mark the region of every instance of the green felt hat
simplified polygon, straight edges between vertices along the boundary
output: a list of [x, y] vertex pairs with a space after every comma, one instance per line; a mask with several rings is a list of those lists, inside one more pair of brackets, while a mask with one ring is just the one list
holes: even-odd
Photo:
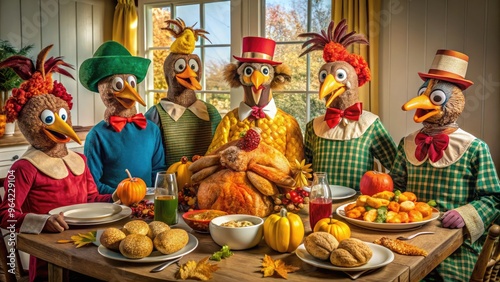
[[98, 92], [98, 88], [97, 85], [99, 81], [109, 76], [117, 74], [131, 74], [135, 75], [137, 79], [137, 83], [140, 83], [145, 77], [151, 62], [150, 60], [142, 57], [132, 56], [128, 50], [124, 46], [117, 42], [113, 41], [107, 41], [100, 46], [94, 54], [93, 57], [86, 60], [81, 64], [79, 71], [79, 78], [82, 85], [89, 90], [94, 92]]

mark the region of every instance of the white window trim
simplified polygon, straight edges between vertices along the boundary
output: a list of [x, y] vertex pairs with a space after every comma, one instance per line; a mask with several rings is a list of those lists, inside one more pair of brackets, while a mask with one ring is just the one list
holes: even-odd
[[[242, 38], [246, 36], [261, 36], [261, 29], [263, 13], [263, 0], [231, 0], [231, 50], [231, 62], [234, 62], [233, 55], [237, 56], [241, 56]], [[185, 0], [139, 0], [138, 5], [138, 55], [146, 58], [145, 51], [146, 42], [145, 31], [146, 24], [145, 9], [145, 5], [158, 5], [165, 3], [196, 4], [201, 1]], [[243, 98], [243, 90], [240, 86], [239, 88], [231, 88], [230, 93], [230, 105], [231, 109], [238, 107]], [[139, 93], [146, 93], [146, 83], [142, 81], [138, 86]], [[148, 102], [148, 107], [152, 105], [152, 97], [144, 97]], [[144, 112], [148, 109], [144, 107], [140, 106], [139, 111]], [[200, 2], [207, 3], [218, 0], [203, 0]], [[149, 70], [152, 71], [152, 64]]]

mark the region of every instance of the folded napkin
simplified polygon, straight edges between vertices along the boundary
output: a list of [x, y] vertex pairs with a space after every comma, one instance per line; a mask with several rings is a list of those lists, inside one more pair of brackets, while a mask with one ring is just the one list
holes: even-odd
[[344, 273], [348, 275], [352, 280], [356, 280], [358, 278], [362, 275], [373, 270], [374, 269], [368, 269], [370, 270], [356, 271], [344, 271]]

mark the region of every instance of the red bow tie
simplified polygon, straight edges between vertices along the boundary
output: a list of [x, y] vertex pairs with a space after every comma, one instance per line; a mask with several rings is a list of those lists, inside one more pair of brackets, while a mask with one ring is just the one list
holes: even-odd
[[126, 118], [126, 117], [115, 116], [111, 116], [109, 120], [110, 125], [116, 130], [114, 131], [120, 132], [124, 128], [126, 124], [132, 122], [142, 129], [146, 128], [147, 124], [147, 121], [142, 112], [131, 117]]
[[446, 134], [439, 134], [432, 136], [422, 133], [418, 133], [415, 139], [415, 144], [416, 142], [417, 147], [415, 151], [415, 157], [420, 161], [424, 160], [427, 155], [432, 162], [435, 162], [439, 160], [443, 157], [444, 153], [443, 151], [446, 149], [449, 143], [449, 136]]
[[252, 121], [258, 119], [266, 117], [262, 107], [254, 106], [252, 106], [252, 110], [251, 115], [247, 118]]
[[362, 112], [362, 103], [358, 102], [344, 110], [342, 110], [335, 108], [327, 108], [327, 112], [326, 112], [324, 120], [325, 120], [330, 128], [337, 126], [344, 117], [350, 120], [354, 120], [357, 121]]

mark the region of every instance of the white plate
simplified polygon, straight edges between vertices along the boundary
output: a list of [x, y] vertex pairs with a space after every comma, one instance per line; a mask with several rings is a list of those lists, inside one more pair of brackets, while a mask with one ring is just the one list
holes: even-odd
[[[330, 185], [329, 184], [332, 197], [331, 195], [332, 200], [339, 200], [348, 198], [353, 196], [357, 193], [354, 189], [347, 187], [339, 185]], [[303, 189], [308, 192], [310, 192], [310, 187], [304, 187]]]
[[331, 194], [331, 198], [334, 200], [346, 199], [347, 198], [354, 196], [356, 193], [357, 192], [353, 189], [348, 187], [337, 185], [330, 185]]
[[198, 239], [191, 234], [188, 234], [189, 240], [186, 246], [180, 250], [174, 253], [167, 255], [162, 254], [158, 251], [153, 251], [151, 255], [147, 257], [139, 259], [132, 259], [124, 257], [121, 253], [113, 251], [108, 249], [102, 245], [98, 246], [98, 253], [107, 258], [120, 261], [139, 263], [157, 262], [164, 261], [174, 259], [188, 254], [195, 250], [198, 245]]
[[107, 203], [98, 202], [94, 203], [90, 203], [78, 204], [56, 208], [48, 212], [50, 215], [57, 214], [63, 212], [65, 219], [72, 220], [93, 220], [108, 217], [118, 213], [122, 211], [122, 206], [111, 203]]
[[394, 260], [394, 256], [393, 252], [386, 248], [382, 246], [376, 244], [364, 242], [369, 246], [373, 253], [372, 258], [365, 264], [361, 266], [355, 267], [343, 267], [332, 265], [329, 260], [320, 260], [315, 258], [308, 253], [303, 244], [298, 247], [295, 252], [298, 257], [303, 261], [314, 266], [321, 268], [333, 270], [344, 271], [361, 271], [379, 268], [386, 265], [390, 263]]
[[89, 220], [81, 220], [65, 219], [66, 222], [70, 225], [78, 226], [85, 225], [97, 225], [111, 223], [125, 218], [131, 215], [132, 214], [132, 210], [131, 208], [127, 206], [121, 205], [121, 210], [119, 213], [112, 215], [111, 216], [102, 218]]
[[410, 230], [419, 228], [423, 225], [436, 219], [439, 217], [439, 212], [436, 210], [434, 210], [430, 218], [426, 220], [418, 222], [402, 223], [382, 223], [370, 222], [362, 220], [350, 218], [345, 215], [344, 207], [352, 203], [348, 203], [341, 206], [337, 208], [336, 213], [341, 217], [348, 221], [348, 222], [361, 227], [372, 230], [381, 231], [397, 231]]

